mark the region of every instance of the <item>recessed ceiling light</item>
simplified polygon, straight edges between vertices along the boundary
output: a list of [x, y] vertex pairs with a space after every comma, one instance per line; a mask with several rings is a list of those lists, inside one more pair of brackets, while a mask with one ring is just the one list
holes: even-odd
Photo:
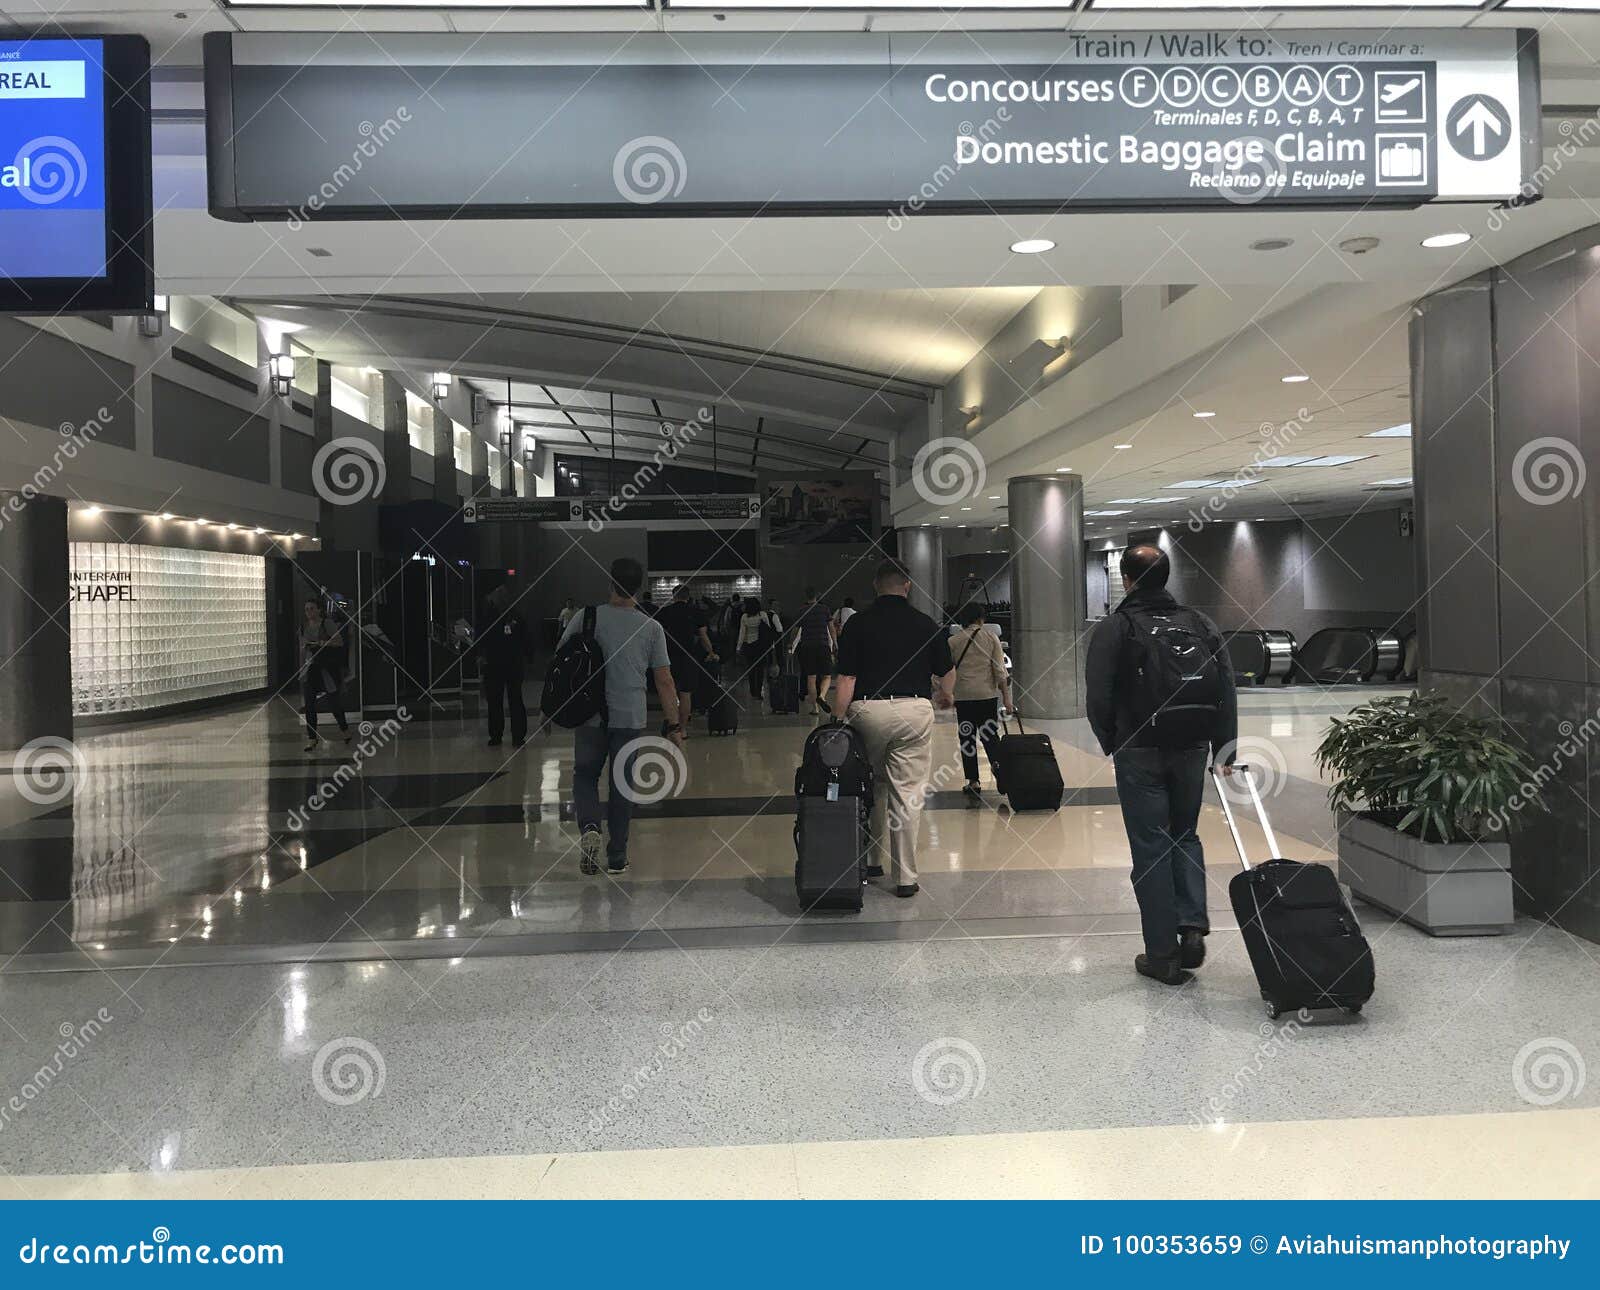
[[1215, 417], [1215, 412], [1207, 410], [1205, 411], [1197, 411], [1192, 414], [1196, 419], [1209, 419]]
[[999, 495], [988, 495], [987, 500], [998, 500], [1000, 499]]
[[1013, 253], [1022, 254], [1037, 254], [1046, 252], [1055, 248], [1056, 244], [1053, 240], [1045, 238], [1031, 238], [1019, 240], [1011, 244], [1010, 249]]
[[101, 508], [97, 505], [91, 504], [83, 508], [83, 513], [90, 516], [95, 516], [101, 514]]
[[1463, 244], [1471, 240], [1471, 235], [1463, 231], [1455, 231], [1432, 235], [1423, 239], [1420, 244], [1425, 248], [1434, 249], [1448, 248]]
[[1114, 447], [1118, 451], [1131, 449], [1134, 445], [1127, 443], [1113, 445]]
[[1056, 468], [1056, 473], [1070, 473], [1072, 468], [1068, 467], [1063, 467], [1059, 468]]
[[1306, 382], [1310, 379], [1308, 375], [1296, 373], [1283, 376], [1280, 379], [1282, 383], [1301, 383]]
[[951, 518], [949, 515], [941, 515], [937, 517], [941, 520], [947, 520]]
[[963, 512], [968, 512], [972, 510], [972, 507], [968, 506], [964, 506], [960, 508]]
[[1288, 248], [1294, 244], [1292, 239], [1279, 237], [1259, 239], [1249, 244], [1249, 249], [1260, 252], [1270, 252]]

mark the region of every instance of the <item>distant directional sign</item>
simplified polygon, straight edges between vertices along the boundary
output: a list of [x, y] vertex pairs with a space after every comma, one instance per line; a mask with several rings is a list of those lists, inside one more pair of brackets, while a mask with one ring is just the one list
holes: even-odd
[[1475, 93], [1464, 96], [1451, 108], [1446, 120], [1446, 136], [1452, 148], [1467, 159], [1477, 161], [1488, 160], [1502, 152], [1510, 141], [1512, 131], [1509, 111], [1497, 100], [1487, 94]]

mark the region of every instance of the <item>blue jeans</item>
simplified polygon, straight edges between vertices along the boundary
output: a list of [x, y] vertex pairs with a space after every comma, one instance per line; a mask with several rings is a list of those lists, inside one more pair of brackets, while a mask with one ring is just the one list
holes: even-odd
[[619, 866], [625, 861], [633, 802], [619, 788], [633, 771], [631, 765], [620, 765], [619, 758], [624, 746], [643, 735], [643, 729], [611, 729], [589, 726], [575, 728], [573, 792], [576, 816], [581, 831], [598, 830], [603, 819], [599, 793], [600, 777], [609, 761], [611, 768], [611, 784], [604, 812], [607, 835], [608, 865]]
[[1141, 916], [1146, 955], [1155, 960], [1175, 960], [1180, 929], [1209, 930], [1203, 850], [1196, 829], [1206, 779], [1208, 751], [1204, 745], [1183, 748], [1125, 747], [1114, 754], [1116, 785], [1132, 856], [1132, 880]]

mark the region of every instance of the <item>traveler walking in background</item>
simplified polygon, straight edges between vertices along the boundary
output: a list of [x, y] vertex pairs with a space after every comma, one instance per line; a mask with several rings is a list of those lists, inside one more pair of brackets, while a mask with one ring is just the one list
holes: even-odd
[[689, 583], [680, 583], [674, 590], [671, 603], [658, 614], [656, 620], [665, 632], [674, 681], [679, 697], [680, 720], [686, 737], [692, 718], [694, 692], [707, 693], [711, 680], [702, 663], [716, 663], [720, 658], [711, 644], [704, 613], [692, 601]]
[[962, 607], [957, 614], [960, 629], [951, 640], [950, 649], [955, 658], [956, 677], [954, 693], [960, 751], [965, 781], [963, 791], [975, 805], [981, 798], [978, 752], [980, 742], [991, 767], [995, 771], [1002, 710], [1012, 707], [1002, 641], [986, 627], [986, 606], [975, 601]]
[[505, 712], [509, 706], [512, 747], [521, 747], [527, 738], [528, 720], [523, 694], [525, 666], [532, 653], [532, 637], [525, 619], [514, 606], [508, 584], [502, 583], [491, 591], [486, 600], [485, 613], [476, 634], [476, 647], [482, 663], [482, 691], [486, 701], [489, 747], [500, 746], [505, 728]]
[[564, 631], [570, 619], [576, 611], [576, 603], [572, 597], [567, 597], [558, 615], [558, 625], [559, 631]]
[[[915, 850], [922, 803], [930, 766], [934, 708], [952, 707], [955, 676], [947, 633], [933, 620], [909, 604], [910, 577], [897, 561], [887, 559], [878, 568], [874, 582], [876, 600], [849, 620], [839, 640], [836, 704], [862, 737], [877, 777], [871, 831], [876, 862], [869, 867], [869, 877], [883, 874], [882, 858], [887, 851], [896, 896], [912, 897], [919, 889]], [[930, 681], [937, 683], [930, 701]]]
[[1132, 880], [1140, 910], [1145, 949], [1134, 961], [1137, 972], [1168, 985], [1183, 984], [1204, 961], [1209, 928], [1203, 850], [1196, 832], [1209, 757], [1231, 760], [1238, 731], [1233, 673], [1219, 631], [1205, 615], [1179, 604], [1165, 588], [1171, 571], [1168, 556], [1156, 546], [1138, 545], [1126, 549], [1119, 562], [1126, 598], [1096, 628], [1089, 645], [1086, 668], [1088, 720], [1103, 750], [1114, 759], [1117, 790], [1132, 856]]
[[299, 632], [303, 713], [308, 741], [303, 751], [314, 752], [322, 742], [317, 730], [319, 695], [324, 696], [347, 745], [352, 739], [343, 707], [341, 693], [345, 652], [343, 635], [337, 624], [325, 617], [320, 597], [309, 597], [305, 602]]
[[769, 658], [780, 636], [772, 614], [762, 608], [758, 600], [751, 596], [744, 603], [744, 612], [740, 620], [738, 650], [746, 665], [749, 692], [752, 699], [758, 700], [762, 697], [764, 680]]
[[817, 716], [827, 709], [826, 695], [833, 668], [833, 634], [829, 610], [818, 598], [816, 589], [808, 587], [805, 592], [804, 606], [795, 620], [793, 650], [796, 674], [801, 678], [809, 705], [808, 715]]
[[[619, 558], [610, 565], [611, 593], [608, 602], [595, 606], [594, 635], [604, 661], [606, 710], [574, 730], [573, 799], [580, 832], [580, 872], [597, 874], [603, 849], [611, 875], [621, 874], [628, 868], [627, 847], [634, 799], [641, 795], [633, 766], [647, 721], [645, 684], [653, 682], [665, 717], [660, 733], [681, 747], [684, 741], [665, 633], [660, 623], [643, 613], [636, 599], [644, 583], [644, 568], [636, 559]], [[612, 782], [604, 810], [605, 838], [601, 835], [602, 809], [599, 797], [599, 778], [609, 763]], [[563, 642], [585, 629], [586, 611], [574, 615], [562, 637]]]
[[833, 635], [835, 644], [845, 625], [856, 612], [853, 597], [846, 596], [839, 610], [835, 611], [832, 621]]

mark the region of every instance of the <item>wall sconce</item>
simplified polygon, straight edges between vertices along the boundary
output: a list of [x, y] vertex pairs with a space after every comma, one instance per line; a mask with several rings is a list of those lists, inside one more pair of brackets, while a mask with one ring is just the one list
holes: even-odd
[[435, 372], [432, 378], [431, 389], [432, 396], [435, 402], [442, 402], [448, 395], [451, 387], [452, 377], [448, 372]]
[[291, 394], [295, 373], [295, 357], [290, 353], [273, 354], [269, 361], [269, 370], [273, 393], [279, 397], [287, 397]]
[[168, 296], [158, 294], [153, 296], [153, 311], [138, 315], [137, 326], [139, 335], [148, 338], [158, 338], [162, 335], [168, 311]]

